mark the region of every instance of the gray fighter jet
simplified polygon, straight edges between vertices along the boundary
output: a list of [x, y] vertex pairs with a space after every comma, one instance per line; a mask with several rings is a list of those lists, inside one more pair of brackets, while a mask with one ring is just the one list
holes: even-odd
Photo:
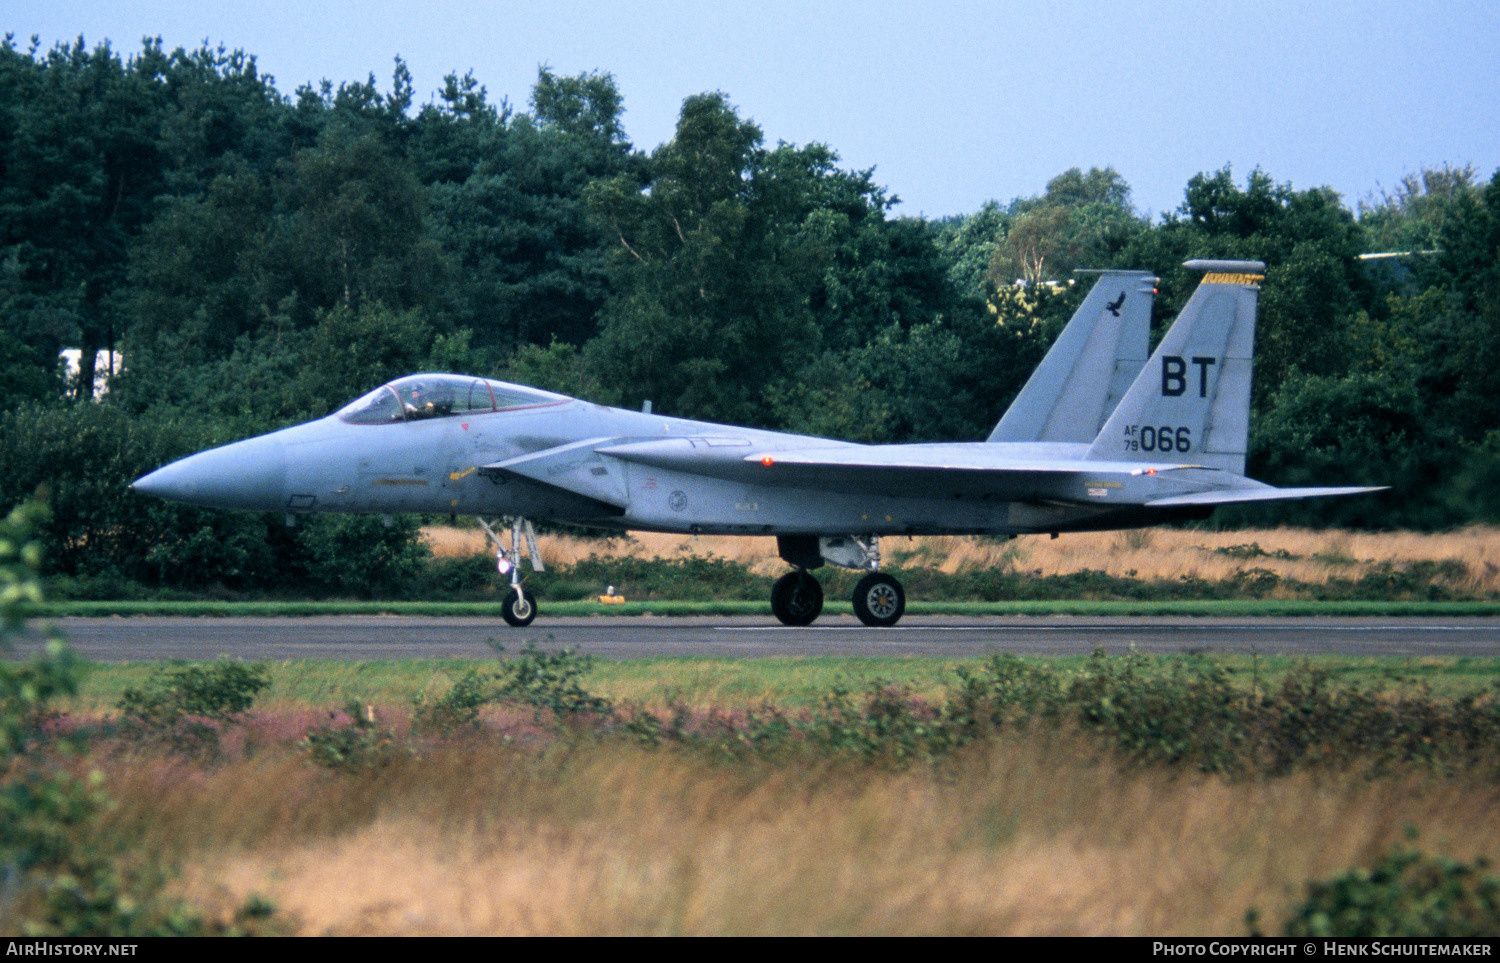
[[1207, 273], [1149, 361], [1146, 357], [1154, 279], [1142, 272], [1105, 272], [986, 442], [868, 445], [615, 409], [524, 386], [449, 374], [416, 374], [384, 385], [325, 418], [187, 457], [137, 480], [131, 487], [144, 494], [211, 507], [286, 512], [411, 512], [477, 515], [496, 545], [500, 571], [511, 579], [501, 613], [512, 626], [530, 624], [538, 605], [521, 580], [522, 552], [541, 570], [531, 518], [609, 529], [776, 536], [780, 556], [794, 568], [772, 587], [772, 612], [785, 625], [809, 625], [823, 610], [823, 589], [811, 572], [825, 563], [868, 571], [853, 593], [853, 611], [868, 626], [893, 626], [905, 611], [904, 589], [879, 567], [881, 535], [1053, 533], [1128, 528], [1207, 516], [1219, 505], [1357, 494], [1380, 489], [1363, 487], [1275, 488], [1244, 476], [1257, 296], [1264, 266], [1261, 262], [1197, 260], [1185, 266]]

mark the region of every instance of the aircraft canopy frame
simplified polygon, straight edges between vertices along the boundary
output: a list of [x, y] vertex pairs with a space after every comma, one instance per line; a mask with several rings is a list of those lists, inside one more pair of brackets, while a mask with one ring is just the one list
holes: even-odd
[[394, 380], [356, 399], [336, 412], [335, 416], [346, 423], [358, 425], [394, 424], [440, 418], [466, 416], [556, 405], [571, 400], [566, 397], [537, 389], [477, 377], [442, 374], [417, 374]]

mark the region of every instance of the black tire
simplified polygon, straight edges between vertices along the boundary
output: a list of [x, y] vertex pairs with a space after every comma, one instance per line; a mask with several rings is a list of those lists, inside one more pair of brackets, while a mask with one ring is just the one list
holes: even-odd
[[511, 627], [523, 627], [532, 623], [536, 616], [538, 607], [535, 596], [529, 593], [524, 594], [512, 587], [502, 602], [502, 617]]
[[773, 613], [780, 622], [789, 626], [805, 626], [811, 624], [821, 613], [824, 601], [823, 589], [817, 579], [805, 571], [799, 571], [786, 574], [777, 580], [773, 587], [771, 598]]
[[864, 625], [875, 627], [890, 627], [895, 625], [904, 613], [904, 592], [898, 580], [887, 574], [878, 572], [867, 575], [857, 585], [852, 598], [854, 613]]

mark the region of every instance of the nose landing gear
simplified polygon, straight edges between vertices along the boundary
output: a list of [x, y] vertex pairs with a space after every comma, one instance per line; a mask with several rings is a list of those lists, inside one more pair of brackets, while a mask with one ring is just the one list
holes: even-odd
[[510, 543], [508, 549], [502, 538], [483, 517], [476, 517], [479, 523], [496, 547], [498, 570], [502, 576], [509, 575], [511, 588], [501, 603], [501, 616], [511, 627], [525, 627], [535, 619], [538, 609], [535, 596], [526, 592], [521, 581], [521, 550], [524, 545], [534, 571], [545, 571], [531, 521], [518, 516], [501, 518], [500, 525], [510, 529]]

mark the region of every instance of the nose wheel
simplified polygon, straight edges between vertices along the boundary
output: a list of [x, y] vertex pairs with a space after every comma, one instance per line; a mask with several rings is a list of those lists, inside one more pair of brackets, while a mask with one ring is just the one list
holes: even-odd
[[855, 614], [864, 625], [875, 627], [890, 627], [895, 625], [904, 613], [904, 592], [899, 581], [890, 575], [880, 572], [872, 572], [860, 580], [855, 589], [852, 601]]
[[501, 611], [502, 617], [506, 623], [513, 627], [523, 627], [529, 625], [536, 618], [537, 610], [534, 598], [524, 593], [518, 584], [508, 592], [501, 605]]

